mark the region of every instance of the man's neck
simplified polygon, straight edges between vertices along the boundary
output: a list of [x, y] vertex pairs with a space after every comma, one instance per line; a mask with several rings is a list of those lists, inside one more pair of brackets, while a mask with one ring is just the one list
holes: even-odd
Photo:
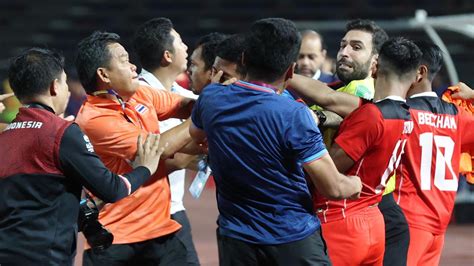
[[39, 103], [39, 104], [47, 106], [51, 108], [56, 115], [56, 108], [53, 101], [51, 97], [43, 96], [38, 96], [32, 98], [23, 100], [22, 103], [25, 103], [23, 104], [28, 105], [28, 103]]
[[397, 80], [387, 79], [378, 79], [376, 85], [374, 98], [374, 102], [385, 98], [389, 96], [398, 96], [406, 100], [408, 87], [410, 86], [407, 84], [401, 83]]
[[171, 91], [172, 86], [175, 81], [177, 77], [180, 73], [177, 73], [168, 67], [161, 67], [163, 68], [158, 68], [151, 72], [162, 84], [166, 90]]
[[411, 97], [413, 95], [426, 92], [432, 92], [432, 90], [431, 83], [427, 84], [419, 84], [410, 89], [407, 94], [407, 97]]
[[269, 82], [251, 78], [252, 77], [247, 77], [245, 81], [252, 83], [262, 83], [274, 88], [276, 91], [276, 93], [281, 94], [285, 89], [285, 82], [284, 82], [280, 79], [277, 80], [273, 82]]

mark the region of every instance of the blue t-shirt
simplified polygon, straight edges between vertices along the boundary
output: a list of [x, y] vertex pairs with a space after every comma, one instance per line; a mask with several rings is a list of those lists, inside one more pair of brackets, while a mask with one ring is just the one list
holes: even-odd
[[192, 121], [195, 126], [206, 131], [209, 147], [210, 165], [215, 179], [217, 191], [217, 201], [220, 214], [218, 220], [220, 234], [255, 244], [280, 244], [304, 239], [316, 231], [321, 225], [314, 213], [311, 194], [302, 169], [302, 164], [315, 160], [327, 153], [317, 126], [307, 106], [278, 95], [271, 89], [240, 81], [228, 86], [214, 84], [205, 88], [195, 105], [192, 115]]

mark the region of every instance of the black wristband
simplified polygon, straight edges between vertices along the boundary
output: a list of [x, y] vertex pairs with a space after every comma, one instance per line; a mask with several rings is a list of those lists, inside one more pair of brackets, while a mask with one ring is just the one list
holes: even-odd
[[319, 126], [325, 125], [324, 124], [327, 118], [325, 114], [322, 111], [318, 110], [314, 110], [314, 112], [318, 118], [319, 122]]

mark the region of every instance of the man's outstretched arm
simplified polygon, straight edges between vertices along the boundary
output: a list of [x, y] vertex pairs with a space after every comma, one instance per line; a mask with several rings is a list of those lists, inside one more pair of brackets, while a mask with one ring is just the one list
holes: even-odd
[[332, 111], [341, 116], [345, 117], [360, 106], [360, 98], [356, 96], [342, 92], [335, 91], [322, 82], [301, 75], [295, 74], [291, 80], [289, 80], [289, 86], [301, 96], [306, 102], [310, 104], [312, 103], [318, 105], [326, 110]]

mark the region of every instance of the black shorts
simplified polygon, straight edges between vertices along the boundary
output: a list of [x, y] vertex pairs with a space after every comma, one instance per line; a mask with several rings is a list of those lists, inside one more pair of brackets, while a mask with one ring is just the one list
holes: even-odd
[[408, 249], [410, 238], [408, 225], [404, 214], [401, 208], [395, 201], [393, 197], [393, 192], [383, 196], [381, 201], [378, 206], [384, 218], [385, 224], [385, 241], [384, 266], [406, 266]]
[[315, 233], [304, 239], [297, 241], [283, 244], [273, 245], [262, 245], [250, 243], [233, 238], [221, 235], [217, 232], [219, 260], [221, 266], [273, 265], [331, 265], [326, 250], [326, 245], [322, 237], [319, 229]]

